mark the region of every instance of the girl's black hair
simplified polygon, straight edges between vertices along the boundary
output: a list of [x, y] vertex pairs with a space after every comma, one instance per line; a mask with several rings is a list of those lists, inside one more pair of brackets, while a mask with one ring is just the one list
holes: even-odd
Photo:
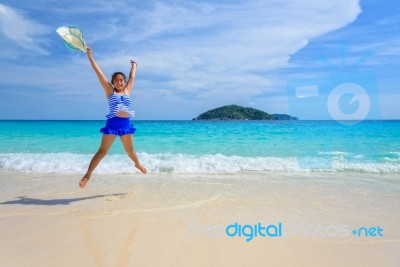
[[126, 81], [126, 77], [124, 73], [120, 72], [116, 72], [113, 74], [112, 75], [111, 83], [113, 83], [114, 79], [117, 75], [122, 75], [124, 79], [125, 83]]

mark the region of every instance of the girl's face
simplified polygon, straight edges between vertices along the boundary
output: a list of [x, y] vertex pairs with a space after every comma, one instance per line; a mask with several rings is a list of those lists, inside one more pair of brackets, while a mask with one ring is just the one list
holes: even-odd
[[125, 83], [126, 83], [123, 76], [121, 74], [117, 74], [119, 75], [116, 75], [112, 82], [113, 85], [115, 89], [119, 90], [123, 90], [124, 86], [125, 88]]

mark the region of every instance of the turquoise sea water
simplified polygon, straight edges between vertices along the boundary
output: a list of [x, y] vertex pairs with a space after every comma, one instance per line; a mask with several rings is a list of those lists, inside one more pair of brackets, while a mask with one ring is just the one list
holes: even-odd
[[[135, 148], [142, 163], [154, 172], [191, 173], [228, 173], [244, 171], [281, 171], [285, 172], [308, 171], [394, 173], [400, 173], [400, 121], [365, 121], [353, 124], [346, 124], [333, 121], [134, 121], [137, 131], [135, 135]], [[100, 128], [104, 126], [105, 121], [0, 121], [0, 169], [40, 172], [68, 172], [79, 173], [85, 171], [91, 158], [98, 148], [101, 140]], [[100, 173], [129, 173], [135, 171], [125, 154], [120, 141], [117, 139], [108, 155], [101, 163], [96, 171]]]

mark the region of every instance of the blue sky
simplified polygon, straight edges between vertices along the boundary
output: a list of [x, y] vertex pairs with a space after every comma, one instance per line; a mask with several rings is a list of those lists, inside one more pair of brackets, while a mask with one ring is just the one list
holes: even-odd
[[[400, 7], [395, 1], [313, 0], [188, 1], [116, 1], [36, 0], [34, 7], [29, 0], [8, 0], [0, 2], [0, 119], [105, 119], [108, 110], [106, 97], [84, 53], [66, 49], [61, 38], [54, 31], [61, 25], [75, 26], [83, 30], [85, 39], [94, 52], [94, 56], [108, 78], [115, 71], [129, 72], [129, 59], [133, 58], [139, 63], [133, 95], [137, 119], [192, 119], [206, 110], [224, 105], [235, 104], [257, 108], [270, 113], [286, 113], [305, 119], [335, 119], [331, 107], [337, 104], [345, 115], [362, 108], [362, 96], [353, 96], [346, 86], [343, 97], [333, 97], [339, 85], [350, 84], [358, 86], [369, 99], [367, 119], [400, 119], [399, 67], [400, 57]], [[319, 93], [307, 98], [295, 93], [304, 88], [311, 88]]]

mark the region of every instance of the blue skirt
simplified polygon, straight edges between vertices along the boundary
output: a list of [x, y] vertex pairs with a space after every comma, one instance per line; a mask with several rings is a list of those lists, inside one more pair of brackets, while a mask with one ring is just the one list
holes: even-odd
[[136, 130], [131, 122], [129, 118], [117, 117], [113, 117], [109, 119], [107, 119], [105, 127], [100, 129], [100, 132], [104, 134], [112, 134], [121, 136], [127, 134], [134, 134]]

